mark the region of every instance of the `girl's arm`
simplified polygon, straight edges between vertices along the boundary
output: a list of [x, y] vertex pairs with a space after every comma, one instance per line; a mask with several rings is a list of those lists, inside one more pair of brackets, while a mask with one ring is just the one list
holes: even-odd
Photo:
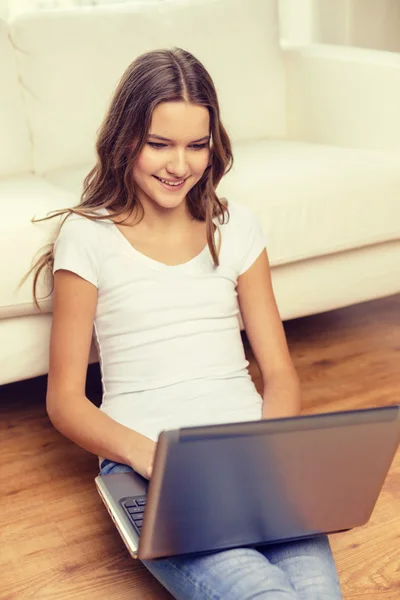
[[50, 347], [50, 363], [47, 394], [47, 412], [53, 424], [60, 432], [83, 448], [95, 454], [114, 461], [130, 465], [143, 476], [148, 477], [156, 445], [152, 440], [116, 422], [92, 404], [85, 394], [86, 375], [92, 336], [93, 324], [97, 302], [97, 287], [70, 271], [58, 270], [54, 276], [53, 316]]
[[272, 286], [269, 263], [265, 249], [250, 268], [238, 278], [237, 290], [241, 313], [246, 332], [263, 379], [263, 418], [270, 418], [297, 415], [300, 411], [301, 405], [301, 396], [299, 380], [290, 356], [283, 327], [276, 304]]

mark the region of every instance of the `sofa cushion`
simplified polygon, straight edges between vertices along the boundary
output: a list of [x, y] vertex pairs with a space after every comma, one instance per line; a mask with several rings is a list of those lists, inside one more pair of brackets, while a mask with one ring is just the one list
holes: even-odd
[[218, 189], [219, 194], [252, 208], [261, 217], [269, 242], [269, 254], [272, 265], [278, 265], [329, 254], [400, 238], [400, 155], [376, 151], [343, 148], [287, 141], [264, 141], [234, 145], [235, 165], [231, 172], [223, 179]]
[[[0, 180], [0, 197], [7, 207], [7, 217], [0, 221], [0, 255], [2, 259], [0, 263], [0, 319], [29, 314], [37, 313], [32, 296], [32, 276], [18, 290], [18, 285], [21, 279], [31, 266], [35, 256], [46, 244], [55, 239], [60, 218], [55, 218], [49, 221], [34, 224], [30, 221], [34, 217], [45, 217], [48, 212], [73, 205], [77, 199], [73, 194], [55, 186], [35, 175], [25, 175], [16, 177]], [[39, 296], [44, 296], [50, 286], [43, 280], [39, 290]], [[43, 303], [44, 310], [50, 310], [51, 302], [47, 301]]]
[[75, 195], [79, 202], [83, 189], [83, 183], [86, 176], [93, 167], [93, 163], [86, 163], [88, 164], [71, 167], [65, 167], [51, 171], [42, 176], [43, 178], [50, 183]]
[[1, 83], [0, 104], [0, 177], [11, 175], [32, 170], [33, 164], [33, 154], [29, 134], [28, 126], [23, 104], [22, 91], [19, 85], [16, 59], [14, 49], [10, 40], [7, 23], [0, 19], [0, 79]]
[[35, 146], [35, 171], [41, 174], [62, 167], [92, 162], [96, 135], [115, 86], [128, 64], [139, 54], [156, 48], [178, 46], [188, 49], [203, 62], [210, 72], [218, 89], [224, 122], [234, 139], [258, 139], [268, 136], [284, 136], [286, 129], [285, 77], [278, 37], [277, 0], [149, 0], [145, 2], [88, 8], [78, 11], [40, 11], [36, 14], [20, 15], [11, 25], [11, 35], [17, 49], [21, 78], [27, 93], [26, 98]]

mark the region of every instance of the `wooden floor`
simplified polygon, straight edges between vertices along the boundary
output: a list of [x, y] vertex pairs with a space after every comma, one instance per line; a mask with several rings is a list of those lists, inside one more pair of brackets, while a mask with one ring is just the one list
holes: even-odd
[[[171, 598], [140, 563], [130, 558], [112, 524], [94, 488], [93, 479], [97, 472], [96, 459], [75, 446], [56, 432], [47, 419], [44, 407], [45, 377], [0, 388], [0, 427], [2, 456], [0, 474], [1, 505], [0, 518], [0, 599], [75, 600], [150, 600]], [[399, 361], [400, 357], [400, 295], [324, 314], [291, 321], [285, 324], [289, 345], [302, 382], [305, 412], [317, 412], [400, 403]], [[330, 536], [341, 580], [344, 600], [398, 600], [400, 596], [400, 452], [395, 459], [372, 517], [368, 525], [349, 532]], [[96, 401], [100, 398], [97, 368], [91, 368], [88, 395]], [[257, 370], [252, 359], [251, 373], [259, 384]]]

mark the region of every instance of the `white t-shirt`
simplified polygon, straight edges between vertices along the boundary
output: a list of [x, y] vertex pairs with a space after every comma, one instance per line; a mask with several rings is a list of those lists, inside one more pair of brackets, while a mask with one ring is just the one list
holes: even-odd
[[220, 265], [215, 269], [208, 246], [191, 261], [175, 266], [169, 266], [148, 257], [134, 248], [110, 219], [103, 221], [92, 221], [84, 217], [73, 215], [65, 222], [55, 243], [54, 272], [62, 268], [74, 272], [98, 288], [98, 301], [94, 324], [94, 332], [99, 352], [103, 390], [101, 410], [117, 421], [157, 441], [160, 431], [187, 426], [255, 420], [261, 417], [262, 400], [249, 375], [240, 333], [239, 313], [236, 288], [238, 276], [248, 269], [265, 248], [265, 238], [255, 214], [242, 206], [229, 202], [230, 221], [221, 225], [214, 219], [221, 233]]

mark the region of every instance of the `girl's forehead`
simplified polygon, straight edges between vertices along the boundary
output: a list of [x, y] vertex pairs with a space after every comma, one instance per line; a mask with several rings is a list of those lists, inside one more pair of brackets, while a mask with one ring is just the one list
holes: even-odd
[[210, 121], [208, 109], [206, 107], [184, 102], [163, 102], [156, 107], [153, 112], [149, 134], [159, 135], [172, 140], [185, 139], [199, 139], [209, 135]]

